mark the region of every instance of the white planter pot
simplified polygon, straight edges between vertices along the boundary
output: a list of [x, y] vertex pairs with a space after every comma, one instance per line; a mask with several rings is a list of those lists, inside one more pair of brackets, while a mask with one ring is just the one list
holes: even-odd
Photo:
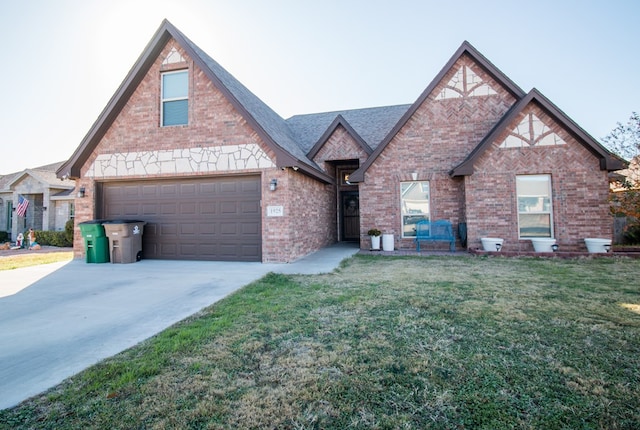
[[494, 238], [489, 237], [485, 238], [481, 238], [482, 245], [484, 250], [487, 251], [491, 251], [495, 252], [498, 251], [497, 246], [495, 245], [499, 244], [501, 250], [504, 240], [505, 239], [499, 238]]
[[382, 237], [382, 245], [383, 251], [393, 251], [394, 249], [394, 238], [393, 234], [383, 234]]
[[552, 246], [557, 242], [554, 238], [532, 238], [531, 240], [535, 252], [553, 252]]
[[374, 250], [378, 250], [380, 249], [380, 245], [381, 237], [379, 236], [371, 236], [371, 249]]
[[589, 253], [606, 253], [607, 251], [604, 245], [611, 245], [611, 239], [595, 238], [585, 238], [584, 240], [587, 247]]

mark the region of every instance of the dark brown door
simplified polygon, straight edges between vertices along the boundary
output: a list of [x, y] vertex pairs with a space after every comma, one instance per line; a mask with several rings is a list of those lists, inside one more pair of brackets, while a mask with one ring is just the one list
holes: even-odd
[[358, 192], [343, 192], [341, 195], [341, 211], [342, 215], [343, 237], [343, 241], [359, 241], [360, 235], [359, 197]]
[[156, 259], [208, 260], [231, 261], [261, 261], [261, 212], [260, 207], [261, 189], [259, 176], [240, 176], [236, 177], [182, 179], [103, 183], [101, 197], [102, 219], [134, 219], [148, 222], [143, 231], [143, 258]]

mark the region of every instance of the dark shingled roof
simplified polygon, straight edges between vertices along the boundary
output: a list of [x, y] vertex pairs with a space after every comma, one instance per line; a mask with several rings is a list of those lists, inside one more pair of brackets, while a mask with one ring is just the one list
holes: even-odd
[[301, 115], [294, 116], [285, 120], [303, 151], [308, 154], [332, 123], [339, 115], [343, 117], [368, 145], [371, 149], [375, 149], [411, 105], [401, 105], [348, 110]]

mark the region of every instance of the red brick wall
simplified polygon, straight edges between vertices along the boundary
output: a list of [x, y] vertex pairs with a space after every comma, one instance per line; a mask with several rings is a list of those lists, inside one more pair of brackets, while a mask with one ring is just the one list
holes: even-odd
[[[432, 219], [446, 219], [451, 221], [455, 232], [459, 222], [464, 220], [464, 180], [459, 178], [451, 179], [448, 172], [463, 160], [505, 113], [516, 100], [479, 67], [474, 65], [472, 59], [465, 55], [459, 59], [421, 106], [392, 140], [365, 174], [365, 182], [360, 184], [361, 218], [361, 248], [370, 247], [366, 230], [376, 227], [387, 233], [394, 234], [395, 247], [399, 249], [413, 249], [415, 245], [412, 239], [401, 239], [400, 181], [412, 181], [412, 172], [416, 172], [418, 181], [429, 181], [431, 194], [430, 207]], [[488, 96], [455, 98], [440, 100], [434, 99], [462, 65], [469, 65], [497, 94]], [[448, 249], [446, 243], [428, 245], [434, 248]]]
[[[609, 213], [607, 172], [600, 170], [599, 160], [565, 131], [538, 107], [532, 105], [524, 109], [522, 113], [481, 157], [474, 166], [474, 174], [465, 178], [469, 248], [481, 248], [480, 237], [500, 237], [505, 239], [504, 251], [534, 251], [530, 240], [518, 240], [518, 210], [516, 192], [516, 175], [533, 174], [551, 174], [554, 235], [561, 249], [567, 251], [586, 251], [583, 238], [592, 237], [610, 238], [612, 234], [612, 221]], [[522, 119], [528, 112], [533, 112], [556, 133], [566, 141], [565, 145], [502, 149], [498, 147], [507, 135]]]
[[[336, 200], [335, 185], [323, 184], [290, 168], [283, 171], [278, 170], [278, 185], [276, 191], [264, 191], [265, 200], [273, 205], [284, 206], [284, 217], [264, 217], [263, 230], [263, 262], [290, 262], [330, 244], [335, 242], [337, 237], [336, 224]], [[266, 214], [267, 207], [263, 203], [263, 210]]]

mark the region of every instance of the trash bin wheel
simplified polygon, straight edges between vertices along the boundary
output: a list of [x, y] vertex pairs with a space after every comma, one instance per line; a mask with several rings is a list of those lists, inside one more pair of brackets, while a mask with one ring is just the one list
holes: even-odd
[[136, 261], [140, 261], [142, 258], [142, 251], [138, 251], [140, 252], [137, 252], [136, 257]]

